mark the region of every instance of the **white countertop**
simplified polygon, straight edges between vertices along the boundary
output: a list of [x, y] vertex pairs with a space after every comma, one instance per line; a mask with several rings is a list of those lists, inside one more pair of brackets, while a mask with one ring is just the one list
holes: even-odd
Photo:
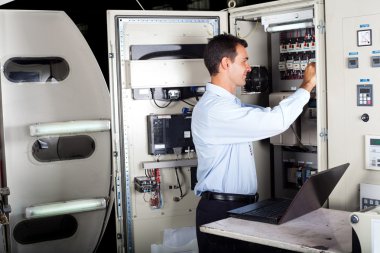
[[234, 218], [229, 218], [203, 225], [200, 229], [203, 232], [246, 241], [299, 252], [352, 252], [352, 229], [349, 219], [350, 212], [321, 208], [303, 216], [280, 225], [276, 225], [265, 223], [245, 220]]

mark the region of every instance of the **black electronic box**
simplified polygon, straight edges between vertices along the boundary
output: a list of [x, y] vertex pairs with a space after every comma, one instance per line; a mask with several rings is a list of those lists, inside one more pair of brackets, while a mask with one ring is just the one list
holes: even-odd
[[191, 115], [187, 114], [152, 114], [147, 116], [148, 134], [148, 150], [149, 154], [155, 155], [160, 154], [171, 154], [175, 153], [173, 148], [181, 148], [181, 153], [185, 153], [187, 149], [194, 150], [194, 145], [192, 140], [191, 129]]

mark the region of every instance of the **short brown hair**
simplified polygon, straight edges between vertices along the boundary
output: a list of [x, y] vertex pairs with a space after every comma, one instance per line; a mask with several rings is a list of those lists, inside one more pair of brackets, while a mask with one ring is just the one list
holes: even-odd
[[229, 57], [233, 62], [237, 54], [236, 50], [236, 46], [239, 44], [245, 47], [249, 46], [246, 41], [235, 36], [228, 34], [222, 34], [213, 37], [208, 43], [205, 48], [204, 55], [204, 62], [211, 76], [216, 74], [219, 72], [218, 68], [220, 63], [224, 57]]

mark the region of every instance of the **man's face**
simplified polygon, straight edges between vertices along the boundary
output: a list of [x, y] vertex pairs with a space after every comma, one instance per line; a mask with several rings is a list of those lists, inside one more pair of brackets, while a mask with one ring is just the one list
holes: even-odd
[[247, 73], [251, 71], [251, 67], [248, 63], [248, 55], [245, 47], [239, 44], [238, 44], [236, 48], [237, 55], [236, 56], [233, 62], [232, 63], [232, 59], [230, 60], [229, 73], [230, 79], [232, 83], [238, 87], [242, 87], [245, 85], [246, 81], [246, 77]]

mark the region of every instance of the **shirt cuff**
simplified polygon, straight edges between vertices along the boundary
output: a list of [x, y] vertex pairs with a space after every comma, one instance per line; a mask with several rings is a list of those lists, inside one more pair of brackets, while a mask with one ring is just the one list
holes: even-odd
[[307, 96], [307, 99], [310, 99], [310, 92], [306, 90], [303, 88], [298, 88], [296, 92], [294, 93], [300, 96], [305, 96], [305, 99]]

